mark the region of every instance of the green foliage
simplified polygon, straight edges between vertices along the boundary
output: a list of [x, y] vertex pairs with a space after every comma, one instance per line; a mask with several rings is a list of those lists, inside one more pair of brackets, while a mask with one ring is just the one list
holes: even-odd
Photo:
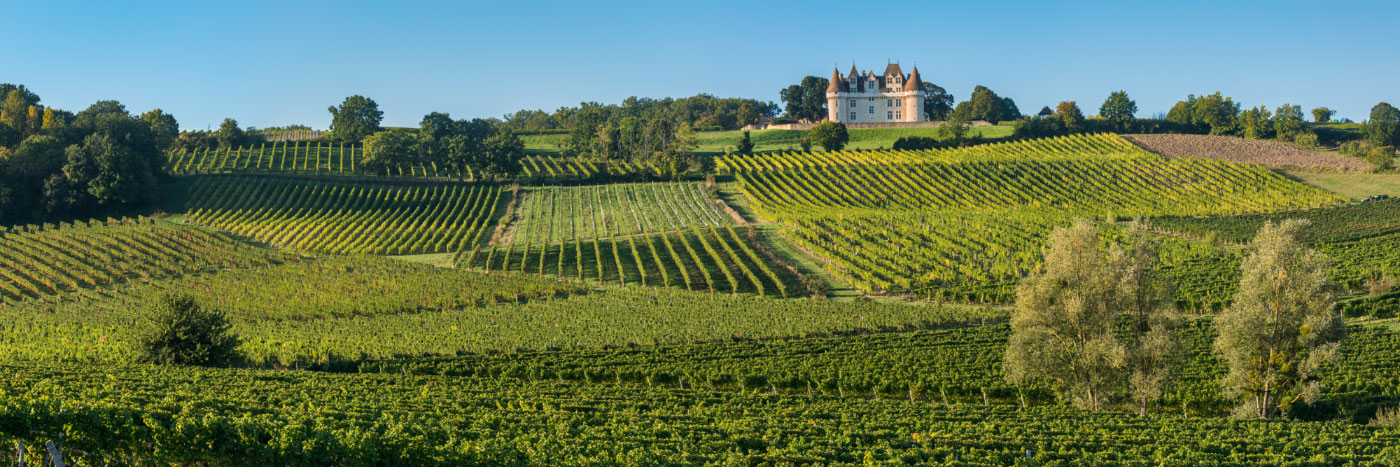
[[163, 152], [169, 150], [174, 144], [180, 133], [178, 123], [172, 114], [165, 113], [162, 109], [156, 108], [141, 115], [141, 119], [152, 127], [151, 128], [157, 149]]
[[363, 168], [371, 172], [381, 172], [388, 171], [392, 168], [401, 171], [403, 167], [411, 167], [419, 164], [418, 142], [414, 133], [400, 129], [392, 129], [378, 132], [363, 138], [364, 156], [360, 162]]
[[139, 361], [146, 363], [203, 366], [225, 366], [237, 361], [238, 356], [235, 350], [240, 340], [230, 332], [231, 327], [226, 316], [221, 311], [204, 309], [190, 295], [165, 295], [148, 311], [146, 329], [139, 339]]
[[1114, 125], [1117, 131], [1124, 132], [1128, 131], [1130, 123], [1134, 120], [1138, 109], [1137, 105], [1134, 100], [1130, 99], [1125, 91], [1120, 90], [1111, 93], [1101, 106], [1098, 115], [1107, 119]]
[[1242, 129], [1244, 138], [1257, 139], [1268, 139], [1274, 137], [1274, 124], [1271, 112], [1263, 106], [1259, 106], [1245, 111], [1240, 115], [1239, 124]]
[[970, 99], [960, 103], [956, 106], [952, 114], [952, 118], [965, 121], [983, 120], [993, 124], [1006, 120], [1014, 120], [1022, 117], [1014, 102], [1008, 97], [1001, 97], [989, 89], [979, 85], [975, 87]]
[[928, 120], [933, 121], [942, 121], [948, 119], [953, 110], [954, 96], [946, 91], [943, 87], [937, 85], [929, 82], [923, 82], [922, 85], [925, 115]]
[[780, 90], [780, 99], [784, 104], [784, 112], [787, 117], [810, 121], [821, 121], [827, 118], [827, 107], [826, 90], [830, 83], [828, 79], [815, 76], [806, 76], [799, 83]]
[[216, 137], [220, 148], [229, 148], [241, 146], [247, 142], [247, 137], [237, 121], [231, 118], [225, 118], [222, 122], [216, 134]]
[[1302, 135], [1309, 132], [1303, 119], [1305, 118], [1300, 105], [1283, 104], [1277, 108], [1273, 116], [1273, 126], [1278, 138], [1287, 141], [1293, 141]]
[[1337, 112], [1326, 107], [1319, 107], [1313, 109], [1311, 112], [1315, 122], [1322, 123], [1330, 122], [1332, 118]]
[[841, 151], [849, 141], [849, 137], [845, 124], [837, 122], [825, 121], [818, 124], [809, 130], [807, 137], [813, 143], [819, 145], [824, 149], [828, 151]]
[[1365, 122], [1364, 133], [1372, 145], [1378, 147], [1400, 147], [1400, 110], [1382, 101], [1372, 108], [1369, 119]]
[[741, 139], [736, 148], [736, 152], [740, 154], [752, 154], [753, 152], [754, 145], [750, 137], [750, 131], [745, 130]]
[[1084, 116], [1082, 112], [1074, 101], [1063, 101], [1058, 104], [1053, 118], [1064, 128], [1067, 133], [1077, 133], [1083, 131], [1084, 127]]
[[1221, 383], [1228, 392], [1242, 400], [1240, 415], [1267, 418], [1301, 398], [1310, 403], [1317, 397], [1316, 377], [1328, 362], [1336, 357], [1345, 331], [1340, 315], [1332, 311], [1333, 293], [1328, 273], [1328, 261], [1325, 256], [1306, 247], [1302, 240], [1307, 221], [1286, 220], [1278, 224], [1265, 223], [1251, 244], [1251, 252], [1243, 262], [1241, 283], [1233, 304], [1216, 318], [1215, 324], [1219, 333], [1215, 347], [1230, 371]]
[[344, 142], [359, 142], [371, 135], [379, 132], [383, 114], [374, 100], [360, 95], [353, 95], [346, 98], [339, 107], [332, 106], [327, 109], [333, 116], [329, 128], [335, 139]]

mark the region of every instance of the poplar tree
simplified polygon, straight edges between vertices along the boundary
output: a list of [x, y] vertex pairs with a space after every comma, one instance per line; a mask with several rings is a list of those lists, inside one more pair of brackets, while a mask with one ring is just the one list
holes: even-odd
[[1234, 414], [1243, 417], [1267, 418], [1301, 399], [1315, 397], [1319, 391], [1316, 378], [1323, 365], [1337, 356], [1345, 330], [1341, 316], [1332, 310], [1334, 287], [1328, 276], [1329, 262], [1324, 255], [1303, 245], [1303, 236], [1307, 220], [1286, 220], [1277, 224], [1271, 222], [1264, 225], [1250, 245], [1251, 252], [1242, 263], [1242, 278], [1232, 305], [1214, 320], [1218, 336], [1213, 347], [1225, 362], [1229, 372], [1221, 382], [1228, 393], [1242, 399]]
[[1116, 311], [1114, 307], [1120, 282], [1114, 267], [1122, 261], [1121, 249], [1114, 259], [1105, 253], [1096, 228], [1088, 221], [1078, 220], [1071, 227], [1056, 229], [1050, 236], [1045, 249], [1044, 267], [1040, 273], [1027, 278], [1018, 287], [1016, 309], [1010, 324], [1012, 329], [1004, 359], [1004, 368], [1007, 381], [1018, 384], [1039, 380], [1047, 381], [1062, 399], [1068, 399], [1077, 407], [1096, 410], [1104, 407], [1119, 386], [1128, 355], [1127, 349], [1114, 334]]
[[1127, 364], [1128, 370], [1128, 383], [1140, 416], [1145, 416], [1151, 403], [1160, 399], [1166, 387], [1177, 375], [1177, 371], [1184, 359], [1184, 347], [1179, 337], [1179, 329], [1183, 320], [1172, 303], [1173, 285], [1156, 269], [1160, 242], [1146, 232], [1139, 224], [1135, 223], [1130, 227], [1127, 237], [1130, 245], [1120, 275], [1118, 295], [1122, 301], [1119, 308], [1125, 316], [1129, 339]]

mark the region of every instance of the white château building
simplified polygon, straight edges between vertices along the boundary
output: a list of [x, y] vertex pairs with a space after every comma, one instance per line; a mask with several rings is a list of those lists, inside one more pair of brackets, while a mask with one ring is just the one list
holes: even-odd
[[853, 64], [848, 76], [843, 78], [835, 67], [826, 92], [828, 103], [829, 121], [848, 123], [927, 122], [924, 110], [922, 83], [916, 66], [906, 77], [898, 64], [889, 64], [882, 76], [869, 71], [860, 74]]

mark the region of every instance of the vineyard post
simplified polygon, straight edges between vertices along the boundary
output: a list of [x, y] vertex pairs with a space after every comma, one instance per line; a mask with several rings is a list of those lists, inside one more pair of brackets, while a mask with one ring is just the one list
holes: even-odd
[[17, 463], [18, 467], [26, 467], [26, 451], [24, 447], [23, 442], [19, 440], [15, 440], [16, 453], [17, 457]]
[[54, 467], [65, 467], [65, 463], [62, 459], [62, 454], [60, 450], [52, 440], [47, 440], [45, 446], [51, 458], [52, 463]]

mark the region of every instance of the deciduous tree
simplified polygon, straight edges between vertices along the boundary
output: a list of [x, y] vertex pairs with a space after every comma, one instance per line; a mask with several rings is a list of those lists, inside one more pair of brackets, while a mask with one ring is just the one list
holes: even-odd
[[360, 95], [353, 95], [346, 98], [339, 107], [332, 106], [327, 109], [333, 115], [330, 127], [333, 137], [341, 141], [352, 142], [359, 142], [368, 136], [379, 132], [383, 114], [374, 100]]
[[942, 87], [930, 82], [923, 82], [922, 87], [924, 95], [924, 111], [928, 120], [933, 121], [940, 121], [948, 119], [949, 115], [953, 110], [954, 96], [949, 93]]
[[1084, 115], [1077, 105], [1075, 101], [1062, 101], [1057, 105], [1054, 117], [1065, 130], [1070, 133], [1077, 133], [1083, 131], [1084, 125]]
[[1365, 122], [1364, 132], [1371, 143], [1376, 146], [1387, 146], [1394, 148], [1400, 145], [1400, 111], [1386, 102], [1381, 102], [1372, 108], [1369, 119]]
[[815, 144], [819, 145], [828, 151], [838, 151], [844, 148], [849, 141], [849, 137], [846, 126], [843, 123], [827, 121], [818, 124], [810, 129], [807, 136]]
[[1326, 107], [1318, 107], [1311, 111], [1314, 121], [1319, 123], [1330, 122], [1332, 118], [1336, 112]]
[[1117, 131], [1123, 132], [1128, 130], [1128, 127], [1134, 119], [1138, 108], [1134, 100], [1130, 99], [1125, 91], [1121, 90], [1111, 93], [1101, 106], [1099, 110], [1099, 115], [1109, 120]]
[[1304, 119], [1304, 115], [1300, 105], [1292, 105], [1285, 103], [1277, 108], [1273, 116], [1273, 127], [1278, 139], [1292, 141], [1300, 135], [1308, 131]]
[[1334, 296], [1327, 257], [1303, 244], [1306, 220], [1286, 220], [1280, 223], [1266, 223], [1250, 244], [1250, 254], [1243, 260], [1241, 281], [1232, 305], [1214, 319], [1218, 336], [1214, 346], [1229, 371], [1221, 383], [1229, 393], [1243, 399], [1236, 415], [1267, 418], [1301, 398], [1317, 394], [1316, 379], [1324, 364], [1337, 356], [1345, 330], [1340, 315], [1332, 310]]

